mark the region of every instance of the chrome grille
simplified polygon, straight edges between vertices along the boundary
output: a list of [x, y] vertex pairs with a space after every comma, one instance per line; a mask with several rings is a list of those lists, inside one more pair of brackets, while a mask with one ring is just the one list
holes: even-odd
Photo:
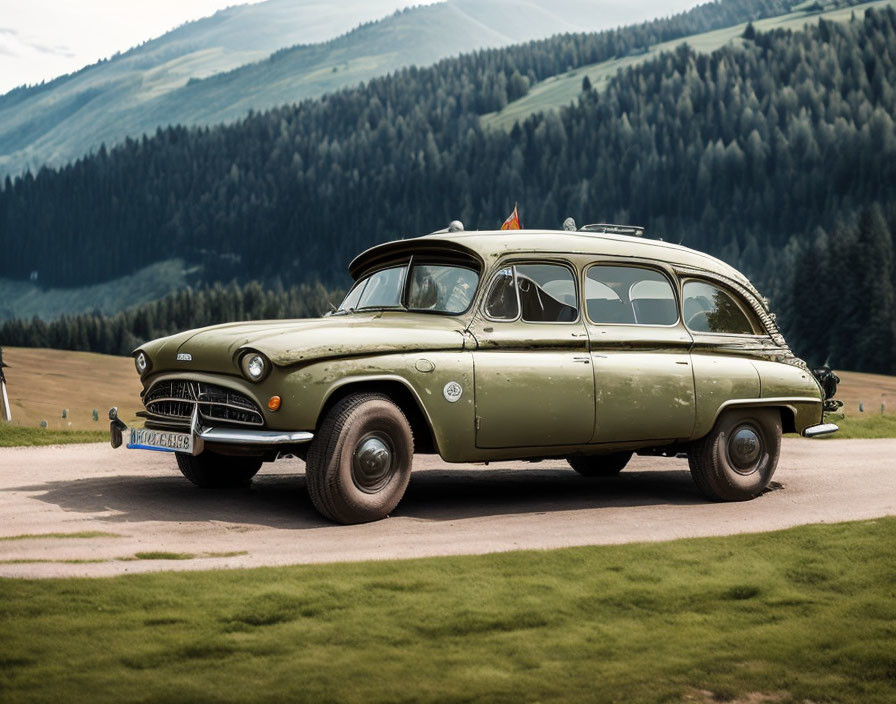
[[194, 407], [198, 405], [200, 417], [204, 419], [247, 425], [260, 426], [264, 425], [264, 419], [258, 407], [251, 399], [240, 393], [217, 385], [185, 380], [158, 381], [144, 396], [144, 405], [149, 413], [158, 417], [181, 419], [188, 421], [192, 415]]

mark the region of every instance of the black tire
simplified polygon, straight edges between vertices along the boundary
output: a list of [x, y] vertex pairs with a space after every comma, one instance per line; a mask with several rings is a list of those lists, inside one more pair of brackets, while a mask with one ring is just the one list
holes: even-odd
[[757, 497], [768, 485], [776, 469], [780, 451], [782, 430], [781, 415], [777, 409], [746, 408], [727, 411], [722, 414], [709, 434], [691, 445], [688, 452], [690, 471], [699, 490], [708, 498], [715, 501], [744, 501]]
[[316, 509], [327, 518], [343, 524], [370, 522], [384, 518], [395, 508], [403, 496], [409, 481], [413, 460], [413, 436], [409, 423], [400, 409], [386, 395], [375, 393], [362, 393], [349, 396], [337, 403], [328, 413], [308, 450], [306, 462], [306, 481], [310, 497]]
[[262, 460], [258, 458], [233, 456], [216, 454], [209, 451], [205, 451], [195, 456], [180, 453], [176, 453], [177, 464], [182, 474], [191, 482], [200, 488], [234, 488], [248, 486], [262, 466]]
[[574, 471], [585, 477], [608, 477], [618, 475], [625, 467], [632, 457], [633, 452], [618, 452], [613, 454], [577, 456], [568, 457], [567, 461]]

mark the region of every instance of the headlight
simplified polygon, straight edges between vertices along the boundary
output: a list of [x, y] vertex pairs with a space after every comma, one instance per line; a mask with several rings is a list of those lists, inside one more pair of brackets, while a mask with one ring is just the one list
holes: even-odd
[[260, 381], [266, 374], [269, 368], [269, 364], [265, 357], [257, 353], [249, 353], [243, 357], [241, 364], [243, 372], [250, 381]]
[[146, 372], [149, 367], [149, 362], [148, 358], [143, 351], [139, 352], [135, 358], [135, 366], [138, 373], [141, 376]]

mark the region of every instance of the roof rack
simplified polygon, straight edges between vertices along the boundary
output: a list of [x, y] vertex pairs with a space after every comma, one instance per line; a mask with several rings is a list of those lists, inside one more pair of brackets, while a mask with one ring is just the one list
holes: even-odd
[[590, 224], [582, 226], [579, 231], [601, 234], [612, 234], [625, 235], [637, 237], [643, 237], [645, 231], [645, 227], [626, 225], [622, 225], [607, 223], [601, 223], [597, 224]]

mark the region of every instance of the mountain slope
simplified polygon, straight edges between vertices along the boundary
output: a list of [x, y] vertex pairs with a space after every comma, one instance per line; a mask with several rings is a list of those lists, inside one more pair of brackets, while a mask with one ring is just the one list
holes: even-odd
[[[662, 53], [674, 50], [676, 46], [686, 43], [697, 51], [710, 52], [732, 42], [742, 41], [747, 22], [713, 31], [675, 39], [652, 46], [647, 50], [582, 67], [547, 79], [532, 86], [525, 96], [511, 102], [500, 110], [480, 117], [483, 127], [510, 129], [530, 115], [547, 110], [557, 110], [574, 103], [580, 96], [586, 75], [595, 91], [605, 89], [613, 77], [621, 70], [634, 67], [655, 58]], [[792, 30], [797, 31], [820, 20], [846, 22], [870, 8], [882, 9], [896, 6], [896, 0], [871, 0], [860, 4], [843, 6], [838, 2], [831, 2], [822, 10], [815, 9], [818, 3], [805, 2], [783, 15], [756, 20], [752, 23], [756, 31]]]
[[61, 164], [97, 148], [171, 124], [202, 125], [234, 120], [253, 110], [257, 111], [315, 96], [414, 64], [427, 65], [449, 56], [486, 47], [497, 47], [563, 32], [590, 31], [645, 19], [669, 6], [652, 0], [621, 8], [609, 0], [452, 0], [428, 6], [419, 6], [362, 26], [333, 41], [325, 41], [351, 26], [383, 15], [395, 0], [383, 0], [324, 3], [317, 0], [269, 0], [260, 4], [231, 7], [207, 19], [185, 25], [122, 55], [39, 87], [18, 89], [0, 97], [0, 174]]

